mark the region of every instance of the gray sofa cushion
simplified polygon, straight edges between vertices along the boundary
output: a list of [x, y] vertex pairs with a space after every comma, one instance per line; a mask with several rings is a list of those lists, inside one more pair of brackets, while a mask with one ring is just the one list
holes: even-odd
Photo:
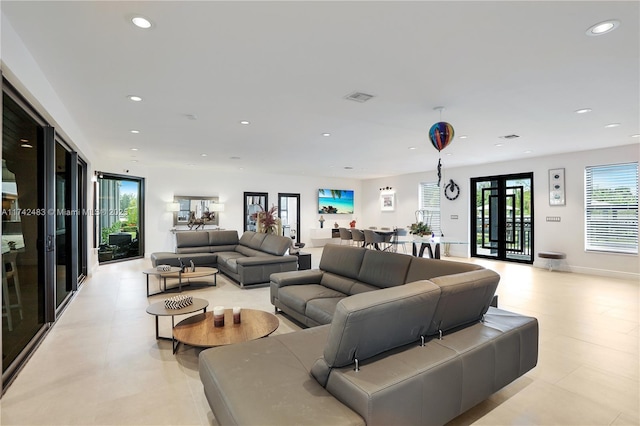
[[236, 245], [235, 251], [245, 256], [252, 257], [259, 256], [263, 256], [266, 254], [258, 250], [247, 247], [242, 245], [238, 245], [237, 247]]
[[355, 282], [354, 280], [346, 277], [329, 272], [325, 272], [322, 277], [320, 284], [327, 287], [345, 294], [351, 294], [351, 290]]
[[383, 252], [374, 250], [367, 250], [364, 256], [357, 280], [382, 288], [390, 287], [404, 284], [407, 273], [412, 257], [403, 254]]
[[301, 314], [305, 314], [307, 304], [310, 300], [322, 298], [341, 298], [347, 295], [322, 286], [314, 284], [306, 284], [308, 285], [288, 286], [279, 289], [278, 298], [281, 302]]
[[436, 277], [474, 270], [484, 269], [479, 265], [467, 263], [436, 259], [422, 258], [412, 257], [408, 272], [407, 271], [406, 282], [411, 282], [420, 280], [429, 279]]
[[441, 293], [435, 313], [427, 334], [432, 336], [440, 331], [445, 332], [454, 328], [480, 320], [487, 311], [497, 288], [500, 278], [496, 272], [486, 269], [479, 270], [432, 278], [432, 282], [441, 288]]
[[363, 360], [393, 348], [417, 341], [424, 335], [430, 324], [440, 295], [440, 288], [429, 281], [421, 281], [399, 286], [354, 295], [340, 301], [336, 308], [332, 322], [327, 343], [324, 350], [324, 359], [329, 367], [340, 367], [352, 364], [355, 358]]
[[319, 269], [356, 280], [360, 271], [361, 264], [367, 249], [342, 246], [331, 244], [324, 247], [319, 267]]
[[214, 231], [209, 231], [208, 233], [210, 246], [234, 246], [238, 244], [239, 240], [237, 231], [222, 231], [216, 230]]
[[242, 236], [239, 240], [239, 244], [256, 250], [260, 250], [260, 247], [267, 234], [254, 232], [255, 231], [245, 231]]
[[291, 246], [292, 240], [289, 238], [282, 236], [270, 234], [267, 234], [260, 247], [260, 250], [267, 253], [278, 256], [284, 255]]
[[[176, 253], [188, 252], [189, 248], [200, 248], [209, 246], [209, 236], [208, 232], [203, 231], [201, 232], [178, 232], [175, 234], [176, 238]], [[206, 251], [209, 252], [208, 248]]]
[[320, 324], [327, 324], [331, 323], [337, 304], [346, 296], [341, 297], [321, 298], [309, 300], [306, 305], [305, 316]]

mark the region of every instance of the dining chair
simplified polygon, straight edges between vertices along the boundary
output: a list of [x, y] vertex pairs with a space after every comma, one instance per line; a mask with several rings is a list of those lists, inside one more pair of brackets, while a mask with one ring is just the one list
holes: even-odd
[[356, 245], [363, 247], [365, 246], [365, 236], [363, 231], [358, 229], [353, 228], [350, 230], [351, 234], [353, 243]]
[[341, 246], [344, 240], [348, 243], [347, 244], [351, 245], [352, 241], [352, 235], [351, 231], [345, 228], [341, 227], [340, 229], [339, 227], [340, 241]]
[[381, 234], [369, 229], [363, 230], [365, 238], [365, 247], [369, 247], [373, 248], [377, 250], [384, 250], [385, 246], [381, 248], [381, 245], [385, 244], [385, 235]]

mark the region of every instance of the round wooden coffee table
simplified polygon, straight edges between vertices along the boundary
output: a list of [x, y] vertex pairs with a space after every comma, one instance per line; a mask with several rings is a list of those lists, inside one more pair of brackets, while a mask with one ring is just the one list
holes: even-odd
[[275, 315], [264, 311], [243, 308], [241, 312], [241, 324], [234, 324], [232, 309], [225, 309], [225, 325], [221, 327], [215, 327], [213, 321], [213, 312], [209, 312], [198, 314], [183, 320], [174, 327], [173, 334], [176, 341], [196, 347], [209, 347], [220, 346], [243, 342], [264, 337], [274, 332], [279, 327], [279, 320]]

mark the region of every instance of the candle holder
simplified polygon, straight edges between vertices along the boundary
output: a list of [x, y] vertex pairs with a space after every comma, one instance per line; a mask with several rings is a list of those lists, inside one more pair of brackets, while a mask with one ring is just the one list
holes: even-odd
[[213, 308], [214, 326], [217, 327], [223, 327], [224, 325], [224, 306], [216, 306]]

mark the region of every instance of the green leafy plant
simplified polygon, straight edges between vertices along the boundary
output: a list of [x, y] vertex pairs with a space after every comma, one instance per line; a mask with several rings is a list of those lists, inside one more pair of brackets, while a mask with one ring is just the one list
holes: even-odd
[[410, 233], [416, 235], [422, 236], [426, 235], [430, 235], [432, 233], [431, 229], [429, 225], [423, 222], [419, 222], [411, 225], [410, 229]]

